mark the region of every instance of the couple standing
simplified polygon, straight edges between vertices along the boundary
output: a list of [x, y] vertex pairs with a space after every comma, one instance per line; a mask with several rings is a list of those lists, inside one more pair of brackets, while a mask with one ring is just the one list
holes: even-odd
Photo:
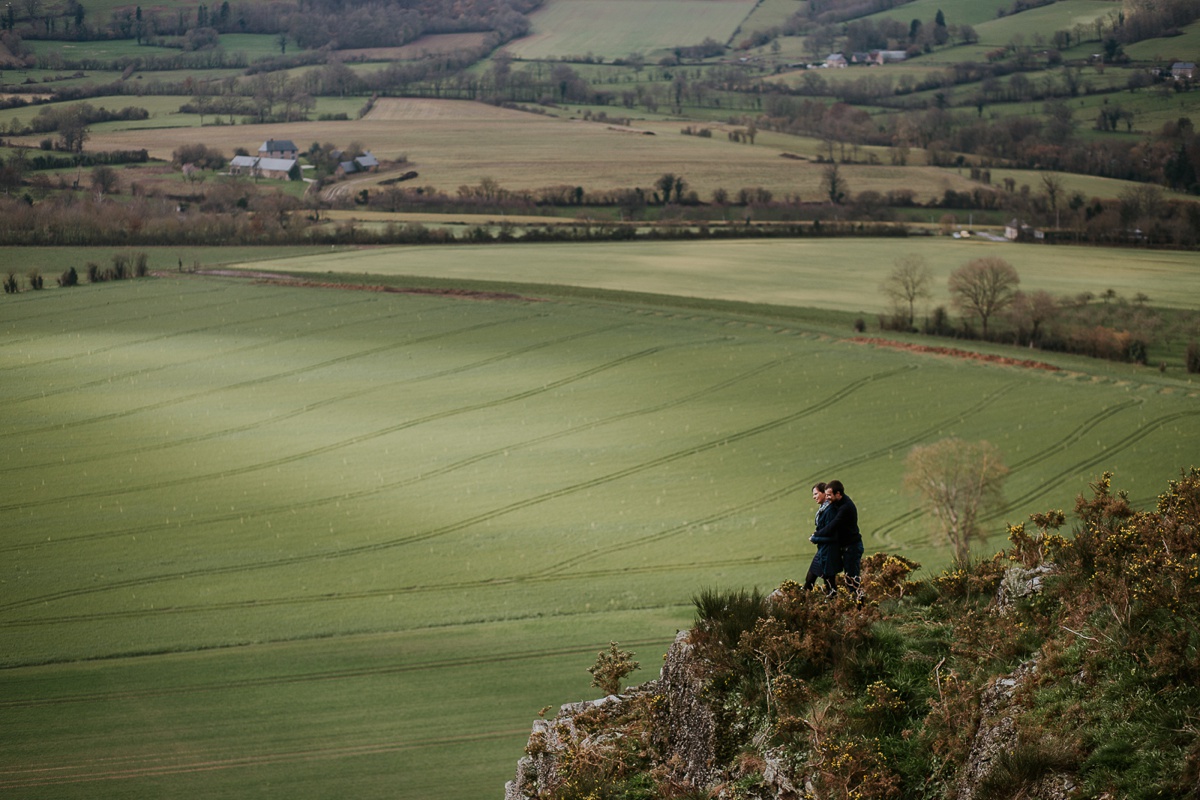
[[851, 499], [844, 494], [844, 486], [839, 480], [817, 483], [813, 488], [813, 498], [819, 505], [815, 518], [815, 532], [810, 538], [810, 542], [817, 544], [818, 549], [806, 576], [805, 589], [812, 590], [818, 578], [823, 579], [827, 596], [833, 596], [837, 590], [837, 573], [845, 572], [847, 587], [854, 592], [858, 591], [861, 558], [864, 550], [857, 520], [857, 509]]

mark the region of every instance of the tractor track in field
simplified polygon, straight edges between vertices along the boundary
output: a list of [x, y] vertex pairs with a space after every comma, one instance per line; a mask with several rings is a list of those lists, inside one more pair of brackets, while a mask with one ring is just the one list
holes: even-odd
[[[53, 364], [68, 362], [82, 358], [87, 358], [118, 350], [215, 330], [221, 330], [230, 325], [236, 325], [274, 319], [277, 315], [269, 314], [261, 317], [231, 322], [223, 321], [185, 330], [179, 330], [140, 339], [133, 339], [105, 346], [91, 348], [84, 351], [37, 361], [27, 361], [16, 364], [0, 365], [0, 371], [6, 372], [31, 367], [42, 367]], [[189, 307], [188, 312], [206, 311], [231, 305], [228, 301], [199, 306]], [[157, 314], [149, 314], [137, 317], [135, 321], [140, 322], [166, 316], [178, 315], [177, 308]], [[73, 332], [79, 334], [101, 326], [90, 326]]]
[[[1175, 421], [1192, 416], [1200, 416], [1200, 410], [1174, 412], [1150, 421], [1132, 431], [1098, 453], [1079, 460], [1040, 482], [1041, 488], [1048, 489], [1061, 485], [1088, 469], [1101, 465], [1107, 459], [1134, 444], [1143, 437]], [[1133, 399], [1103, 409], [1082, 422], [1058, 441], [1039, 452], [1019, 461], [1011, 468], [1010, 473], [1023, 472], [1065, 450], [1078, 441], [1089, 431], [1101, 423], [1120, 413], [1143, 403], [1142, 399]], [[916, 509], [900, 515], [885, 523], [881, 528], [882, 533], [890, 533], [927, 513], [922, 509]], [[979, 517], [981, 522], [991, 522], [1012, 513], [1018, 506], [1018, 501], [1011, 501]]]
[[[289, 419], [338, 403], [367, 396], [372, 393], [394, 388], [398, 384], [405, 385], [467, 372], [545, 347], [561, 343], [563, 339], [541, 342], [468, 364], [398, 381], [376, 384], [368, 388], [337, 395], [244, 425], [119, 451], [108, 451], [102, 454], [73, 460], [71, 464], [76, 465], [174, 448], [246, 432]], [[344, 356], [285, 372], [241, 382], [176, 399], [174, 402], [185, 402], [220, 392], [239, 389], [324, 368], [337, 363], [345, 363], [348, 359], [377, 354], [375, 348], [349, 357]], [[440, 339], [529, 319], [525, 317], [476, 324], [409, 340], [396, 347], [429, 343]], [[52, 461], [23, 467], [1, 468], [0, 474], [11, 470], [55, 466], [61, 463]], [[623, 324], [587, 331], [582, 336], [622, 328]], [[373, 319], [387, 319], [393, 315], [387, 314]], [[575, 338], [582, 334], [573, 334], [565, 339]], [[135, 409], [132, 414], [144, 409]]]
[[[630, 477], [634, 475], [768, 432], [829, 407], [855, 391], [876, 381], [916, 369], [916, 365], [904, 365], [856, 380], [824, 399], [796, 412], [606, 474], [487, 510], [445, 525], [393, 539], [334, 550], [291, 556], [259, 562], [176, 572], [112, 582], [104, 585], [73, 589], [1, 604], [0, 610], [16, 609], [118, 589], [149, 585], [173, 580], [242, 573], [381, 552], [441, 537], [502, 516]], [[585, 371], [593, 374], [621, 363], [655, 353], [663, 349], [659, 346]], [[644, 544], [661, 539], [706, 522], [702, 520], [685, 524], [643, 540]], [[806, 487], [800, 482], [767, 495], [766, 503]], [[720, 512], [705, 519], [720, 519], [761, 502], [751, 501], [734, 509]], [[549, 390], [555, 383], [522, 393], [512, 397], [521, 397]], [[556, 383], [564, 383], [579, 376]]]
[[[504, 652], [490, 652], [479, 655], [452, 657], [416, 663], [389, 663], [377, 666], [327, 669], [310, 672], [225, 680], [181, 686], [150, 689], [146, 688], [91, 692], [55, 697], [43, 697], [13, 700], [0, 700], [0, 709], [34, 708], [97, 702], [124, 702], [161, 697], [180, 696], [297, 684], [347, 680], [447, 669], [473, 668], [490, 664], [538, 660], [542, 658], [593, 653], [606, 643], [589, 643], [576, 645]], [[647, 646], [661, 644], [663, 636], [621, 642], [626, 646]]]
[[[0, 436], [4, 438], [23, 433], [47, 433], [125, 418], [149, 411], [155, 411], [232, 390], [262, 385], [285, 378], [308, 373], [358, 359], [405, 348], [424, 341], [443, 337], [448, 334], [440, 333], [427, 337], [390, 343], [369, 348], [350, 354], [345, 354], [314, 364], [305, 365], [281, 372], [249, 379], [239, 382], [153, 403], [139, 407], [68, 422], [59, 423], [28, 431], [17, 431]], [[462, 328], [457, 332], [466, 332], [534, 318], [536, 314], [527, 317], [488, 322]]]
[[[157, 367], [141, 369], [112, 375], [79, 384], [41, 391], [4, 400], [9, 404], [44, 400], [46, 398], [99, 386], [133, 379], [170, 369], [223, 359], [248, 352], [288, 343], [314, 335], [326, 333], [364, 323], [376, 322], [401, 316], [397, 313], [387, 313], [372, 317], [337, 323], [321, 328], [306, 330], [245, 346], [217, 351], [210, 351], [194, 358], [165, 363]], [[308, 313], [314, 309], [304, 308], [277, 315], [250, 319], [232, 324], [228, 327]], [[356, 301], [349, 303], [336, 304], [333, 308], [341, 308], [367, 301]]]
[[[636, 567], [618, 567], [565, 573], [533, 574], [440, 583], [416, 584], [376, 589], [286, 596], [267, 599], [250, 599], [199, 604], [144, 608], [0, 621], [0, 629], [11, 629], [146, 618], [187, 614], [253, 610], [289, 606], [303, 606], [362, 600], [376, 600], [398, 596], [428, 594], [450, 591], [481, 590], [513, 586], [564, 583], [634, 575], [650, 575], [735, 566], [761, 565], [768, 560], [766, 556], [750, 556], [742, 558], [722, 558], [718, 560], [665, 563]], [[774, 561], [805, 560], [812, 555], [798, 552], [775, 552], [769, 558]], [[5, 708], [5, 702], [0, 700], [0, 709]]]
[[[791, 356], [764, 363], [733, 377], [675, 399], [613, 415], [569, 428], [496, 448], [476, 454], [436, 469], [364, 489], [317, 498], [300, 503], [292, 503], [256, 509], [250, 512], [240, 511], [217, 515], [189, 521], [191, 525], [204, 525], [289, 512], [369, 497], [449, 474], [466, 467], [511, 451], [522, 449], [564, 438], [610, 424], [651, 414], [677, 407], [730, 387], [791, 360]], [[45, 546], [51, 544], [71, 544], [155, 532], [171, 526], [155, 522], [155, 524], [123, 528], [111, 531], [63, 537], [47, 542], [7, 545], [0, 548], [0, 553], [16, 551], [29, 546]], [[476, 365], [465, 365], [451, 371], [458, 372]], [[443, 377], [445, 373], [439, 372], [427, 378]]]
[[[54, 312], [39, 313], [20, 317], [9, 317], [4, 320], [4, 325], [9, 325], [43, 319], [61, 320], [63, 315], [61, 309]], [[106, 298], [102, 307], [109, 310], [116, 310], [123, 306], [130, 305], [143, 305], [147, 302], [144, 297], [134, 295], [123, 299], [110, 300]], [[226, 287], [215, 287], [197, 288], [189, 293], [188, 297], [227, 291]], [[80, 299], [87, 298], [82, 307], [90, 310], [96, 307], [96, 296], [80, 294]], [[0, 346], [5, 346], [17, 342], [36, 340], [35, 336], [18, 339], [5, 339]], [[5, 301], [15, 307], [19, 307], [24, 301], [20, 299]], [[112, 320], [94, 324], [88, 328], [104, 328]]]
[[[776, 501], [796, 492], [809, 489], [822, 476], [810, 475], [771, 493], [761, 496], [698, 521], [690, 522], [631, 543], [616, 544], [596, 549], [560, 562], [538, 574], [545, 574], [574, 566], [584, 561], [623, 549], [629, 549], [679, 535], [695, 527], [715, 523], [738, 514], [747, 512]], [[970, 408], [958, 413], [948, 420], [932, 426], [924, 432], [904, 441], [909, 442], [947, 425], [965, 419], [1008, 392], [1012, 388], [1011, 384], [995, 391]], [[899, 446], [905, 446], [904, 442], [892, 443], [831, 466], [823, 474], [840, 471], [888, 454], [892, 450]], [[823, 408], [831, 405], [874, 378], [869, 376], [843, 390], [842, 396], [836, 396], [825, 401]], [[906, 369], [918, 369], [914, 365]]]
[[[237, 477], [305, 460], [369, 441], [417, 426], [477, 411], [494, 408], [542, 394], [658, 353], [668, 347], [656, 346], [617, 358], [556, 381], [500, 398], [478, 402], [436, 412], [308, 450], [264, 461], [201, 475], [193, 475], [134, 486], [121, 486], [119, 493], [112, 487], [33, 501], [0, 505], [0, 512], [102, 497], [108, 499], [131, 493], [194, 485], [199, 482]], [[540, 342], [523, 349], [528, 351], [560, 344], [604, 331], [603, 328], [569, 335], [556, 340]], [[253, 385], [264, 381], [255, 379], [236, 386]], [[324, 366], [346, 360], [339, 358], [324, 362]], [[366, 351], [374, 354], [394, 346]], [[306, 372], [311, 368], [303, 368], [292, 372]], [[504, 356], [498, 356], [488, 361], [502, 360]], [[376, 391], [377, 386], [362, 392]]]
[[[1044, 461], [1078, 441], [1085, 434], [1097, 425], [1118, 413], [1143, 402], [1139, 399], [1131, 399], [1119, 404], [1102, 409], [1083, 421], [1060, 439], [1046, 448], [1019, 461], [1010, 469], [1010, 473], [1022, 471]], [[889, 535], [897, 529], [922, 517], [928, 512], [923, 508], [917, 508], [904, 513], [884, 523], [876, 537], [881, 541], [887, 541], [893, 547], [899, 544]], [[1006, 503], [999, 511], [988, 515], [989, 520], [1009, 513], [1016, 503]]]
[[13, 770], [0, 770], [0, 791], [109, 781], [154, 778], [173, 775], [257, 768], [273, 765], [390, 754], [404, 751], [527, 735], [528, 728], [480, 732], [448, 737], [428, 737], [410, 741], [389, 741], [318, 747], [244, 755], [197, 754], [189, 758], [181, 754], [128, 756], [117, 759], [94, 759], [69, 765], [26, 766]]

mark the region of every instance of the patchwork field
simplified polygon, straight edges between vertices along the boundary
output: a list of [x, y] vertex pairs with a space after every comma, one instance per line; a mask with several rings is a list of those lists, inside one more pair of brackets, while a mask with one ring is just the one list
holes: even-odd
[[[678, 47], [697, 45], [708, 38], [724, 44], [757, 4], [751, 0], [657, 0], [653, 4], [635, 0], [552, 0], [530, 16], [533, 27], [533, 34], [506, 45], [505, 49], [518, 58], [527, 59], [593, 55], [611, 59], [638, 53], [648, 56]], [[595, 24], [598, 17], [604, 17], [604, 25]]]
[[[821, 164], [781, 156], [804, 146], [816, 151], [816, 142], [781, 136], [760, 136], [755, 146], [733, 144], [720, 134], [711, 138], [681, 135], [679, 122], [639, 122], [637, 126], [655, 136], [601, 123], [551, 117], [463, 101], [381, 99], [367, 118], [353, 121], [207, 127], [202, 132], [206, 144], [231, 154], [236, 146], [254, 150], [266, 138], [287, 138], [305, 146], [310, 142], [360, 143], [382, 159], [409, 158], [407, 168], [418, 171], [417, 185], [434, 187], [452, 195], [463, 185], [476, 185], [484, 178], [496, 179], [503, 189], [539, 189], [548, 186], [583, 186], [590, 191], [651, 186], [667, 171], [685, 178], [689, 187], [706, 200], [717, 187], [733, 192], [745, 187], [763, 186], [780, 197], [791, 192], [816, 201], [822, 176]], [[871, 189], [883, 191], [901, 184], [914, 190], [922, 200], [942, 195], [945, 189], [967, 190], [974, 184], [956, 172], [931, 168], [848, 165], [841, 171], [853, 192]], [[103, 150], [147, 147], [153, 157], [168, 159], [180, 145], [195, 143], [200, 132], [195, 129], [157, 130], [151, 143], [137, 130], [94, 132], [88, 145]]]
[[[244, 280], [180, 277], [6, 295], [0, 319], [0, 544], [6, 562], [0, 626], [0, 791], [25, 798], [204, 796], [498, 798], [539, 708], [593, 695], [585, 669], [611, 638], [635, 649], [649, 678], [676, 629], [688, 625], [691, 596], [704, 587], [772, 586], [803, 574], [813, 550], [803, 537], [812, 481], [839, 476], [860, 507], [868, 553], [886, 548], [936, 567], [948, 558], [901, 487], [903, 457], [911, 446], [953, 435], [996, 442], [1012, 470], [1004, 511], [989, 518], [987, 553], [1003, 539], [1003, 524], [1049, 508], [1063, 508], [1105, 469], [1143, 506], [1200, 451], [1197, 387], [1150, 371], [1065, 360], [1066, 370], [1032, 369], [879, 348], [769, 317], [556, 297], [414, 294], [260, 285]], [[379, 268], [382, 262], [332, 260], [326, 270]]]

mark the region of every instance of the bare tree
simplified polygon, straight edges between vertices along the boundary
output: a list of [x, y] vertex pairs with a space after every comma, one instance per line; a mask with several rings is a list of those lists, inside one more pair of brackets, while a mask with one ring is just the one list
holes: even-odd
[[997, 447], [986, 441], [969, 442], [956, 438], [949, 438], [929, 445], [914, 447], [905, 460], [905, 484], [917, 493], [937, 524], [937, 534], [952, 545], [956, 562], [961, 565], [969, 562], [971, 540], [980, 537], [978, 519], [982, 512], [1002, 500], [1003, 483], [1009, 472]]
[[1029, 346], [1034, 346], [1038, 342], [1041, 332], [1041, 326], [1052, 319], [1060, 311], [1060, 302], [1045, 290], [1039, 290], [1032, 293], [1017, 291], [1007, 313], [1018, 333], [1018, 340], [1023, 341], [1027, 338]]
[[887, 278], [880, 284], [880, 289], [893, 303], [898, 310], [907, 306], [907, 317], [910, 328], [913, 324], [915, 316], [915, 302], [919, 299], [931, 297], [932, 273], [922, 255], [908, 254], [895, 260], [893, 269]]
[[962, 313], [976, 316], [980, 319], [983, 337], [987, 339], [989, 318], [1009, 306], [1014, 298], [1021, 279], [1015, 269], [1006, 261], [997, 257], [983, 257], [969, 262], [951, 273], [948, 285], [954, 306]]

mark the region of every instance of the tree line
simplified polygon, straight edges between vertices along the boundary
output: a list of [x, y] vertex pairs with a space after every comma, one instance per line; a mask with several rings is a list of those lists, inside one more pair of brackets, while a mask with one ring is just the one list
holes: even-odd
[[1000, 257], [985, 257], [972, 260], [951, 272], [947, 285], [953, 309], [961, 314], [957, 325], [941, 305], [933, 309], [918, 328], [915, 314], [919, 303], [932, 297], [933, 274], [922, 257], [913, 254], [898, 258], [879, 289], [891, 304], [891, 312], [879, 318], [881, 328], [921, 332], [930, 335], [985, 340], [1125, 362], [1147, 364], [1151, 347], [1189, 342], [1184, 365], [1188, 372], [1200, 372], [1200, 358], [1192, 358], [1192, 352], [1200, 350], [1200, 316], [1193, 312], [1158, 309], [1149, 306], [1150, 298], [1141, 292], [1129, 300], [1110, 288], [1098, 294], [1087, 292], [1071, 297], [1056, 297], [1043, 290], [1027, 292], [1020, 289], [1020, 277], [1015, 267]]

